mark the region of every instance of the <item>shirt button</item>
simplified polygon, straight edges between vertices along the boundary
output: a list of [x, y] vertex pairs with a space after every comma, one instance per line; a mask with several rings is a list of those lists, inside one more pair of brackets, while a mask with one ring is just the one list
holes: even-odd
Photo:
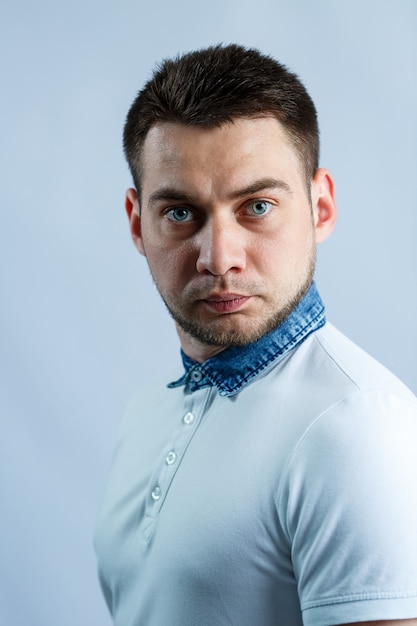
[[183, 422], [188, 425], [192, 424], [194, 422], [195, 416], [192, 412], [189, 412], [185, 414], [183, 418]]
[[193, 370], [190, 376], [192, 381], [197, 382], [201, 381], [203, 377], [203, 375], [201, 371], [197, 370]]
[[155, 486], [151, 493], [151, 496], [154, 501], [158, 501], [160, 499], [161, 495], [161, 490], [159, 486]]
[[177, 458], [177, 456], [175, 452], [174, 451], [170, 451], [167, 456], [166, 459], [166, 463], [167, 465], [171, 465], [174, 464]]

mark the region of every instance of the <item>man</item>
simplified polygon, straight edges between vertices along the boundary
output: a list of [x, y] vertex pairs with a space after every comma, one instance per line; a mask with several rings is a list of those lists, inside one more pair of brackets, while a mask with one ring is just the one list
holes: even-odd
[[98, 524], [96, 543], [101, 583], [114, 621], [118, 626], [279, 626], [355, 624], [417, 625], [417, 399], [398, 380], [325, 321], [324, 308], [314, 284], [315, 247], [331, 233], [336, 219], [334, 184], [330, 172], [318, 166], [318, 132], [315, 107], [298, 78], [274, 60], [255, 51], [234, 45], [213, 47], [164, 62], [136, 98], [127, 117], [123, 143], [136, 187], [127, 191], [126, 208], [134, 244], [146, 258], [156, 285], [177, 326], [185, 373], [170, 385], [166, 379], [141, 389], [130, 405], [123, 423]]

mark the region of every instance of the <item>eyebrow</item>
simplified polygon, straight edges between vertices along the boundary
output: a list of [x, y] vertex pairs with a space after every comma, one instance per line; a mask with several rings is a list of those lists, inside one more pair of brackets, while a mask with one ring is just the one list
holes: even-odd
[[[257, 180], [245, 187], [233, 191], [228, 195], [228, 199], [238, 199], [242, 197], [269, 190], [275, 190], [282, 191], [287, 194], [292, 194], [290, 186], [284, 181], [272, 178], [262, 178]], [[194, 204], [199, 204], [198, 198], [188, 193], [182, 192], [174, 187], [162, 187], [151, 194], [148, 201], [148, 207], [160, 201], [170, 200]]]
[[265, 190], [277, 190], [282, 191], [286, 193], [291, 193], [291, 189], [289, 185], [285, 182], [281, 180], [272, 178], [264, 178], [256, 181], [244, 188], [234, 191], [229, 195], [230, 199], [236, 199], [240, 197], [255, 194]]

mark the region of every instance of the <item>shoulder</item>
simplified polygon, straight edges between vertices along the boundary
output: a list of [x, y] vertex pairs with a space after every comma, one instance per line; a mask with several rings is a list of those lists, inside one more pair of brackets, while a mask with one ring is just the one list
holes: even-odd
[[417, 443], [417, 398], [397, 377], [328, 323], [311, 337], [310, 345], [305, 347], [304, 359], [307, 363], [303, 373], [311, 400], [307, 405], [308, 418], [288, 461], [288, 472], [305, 472], [308, 478], [313, 468], [316, 476], [320, 475], [328, 483], [338, 478], [354, 483], [364, 472], [377, 481], [376, 471], [387, 479], [394, 463], [400, 471], [408, 472], [411, 467], [417, 476], [417, 456], [414, 451]]
[[[390, 372], [331, 326], [327, 324], [311, 338], [310, 345], [300, 346], [304, 351], [301, 376], [306, 380], [310, 401], [304, 401], [304, 421], [287, 459], [285, 470], [281, 476], [280, 497], [280, 508], [294, 524], [298, 523], [300, 506], [310, 513], [321, 511], [323, 516], [335, 510], [344, 510], [342, 519], [350, 519], [352, 512], [375, 510], [377, 516], [383, 514], [382, 503], [386, 496], [394, 507], [396, 502], [401, 515], [407, 511], [417, 524], [417, 489], [414, 482], [417, 471], [417, 400], [410, 390]], [[377, 524], [378, 520], [370, 517]]]
[[399, 420], [409, 421], [411, 429], [417, 421], [417, 399], [403, 383], [379, 363], [330, 325], [326, 325], [314, 333], [295, 350], [276, 363], [258, 387], [256, 399], [271, 409], [270, 414], [283, 416], [286, 432], [290, 433], [287, 449], [289, 457], [297, 454], [297, 447], [302, 445], [304, 451], [308, 448], [313, 453], [316, 445], [320, 448], [323, 441], [332, 439], [334, 446], [366, 432], [372, 434], [379, 431], [399, 428]]
[[417, 401], [413, 393], [389, 370], [344, 335], [328, 322], [312, 336], [313, 340], [311, 348], [326, 365], [326, 372], [336, 379], [340, 377], [351, 382], [352, 387], [360, 391], [384, 390], [411, 401]]

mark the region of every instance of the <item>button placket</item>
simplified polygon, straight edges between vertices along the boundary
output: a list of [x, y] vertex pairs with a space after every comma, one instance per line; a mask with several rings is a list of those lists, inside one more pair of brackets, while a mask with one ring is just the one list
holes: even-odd
[[[183, 411], [180, 415], [169, 443], [153, 474], [149, 487], [144, 524], [142, 530], [142, 537], [145, 542], [149, 541], [153, 533], [153, 528], [181, 462], [199, 423], [198, 415], [202, 414], [205, 406], [208, 390], [201, 390], [191, 395], [187, 395], [184, 399]], [[197, 400], [198, 411], [194, 407]]]

